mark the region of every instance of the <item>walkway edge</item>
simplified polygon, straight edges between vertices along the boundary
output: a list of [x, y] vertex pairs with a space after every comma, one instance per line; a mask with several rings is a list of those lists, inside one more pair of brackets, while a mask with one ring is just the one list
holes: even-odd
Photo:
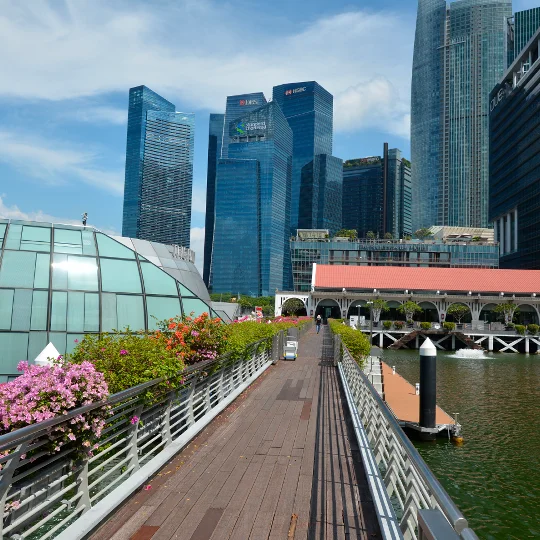
[[107, 519], [109, 515], [149, 479], [153, 476], [170, 460], [178, 453], [221, 412], [228, 406], [247, 388], [272, 365], [271, 359], [212, 410], [210, 414], [204, 416], [181, 436], [157, 455], [127, 480], [121, 484], [121, 489], [114, 490], [102, 500], [79, 518], [59, 535], [54, 540], [80, 540], [92, 532]]
[[341, 362], [338, 365], [341, 381], [345, 392], [348, 408], [351, 416], [353, 427], [358, 444], [373, 500], [381, 532], [384, 539], [395, 539], [402, 540], [403, 536], [389, 496], [384, 482], [382, 478], [364, 428], [362, 420], [356, 407], [352, 393], [345, 376]]

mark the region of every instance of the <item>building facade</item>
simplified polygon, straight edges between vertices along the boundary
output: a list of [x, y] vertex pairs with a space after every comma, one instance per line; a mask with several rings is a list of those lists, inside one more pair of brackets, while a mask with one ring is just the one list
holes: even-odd
[[489, 92], [503, 74], [507, 60], [507, 19], [512, 16], [512, 5], [510, 0], [461, 0], [447, 4], [445, 0], [419, 0], [414, 51], [411, 102], [411, 142], [413, 193], [413, 229], [438, 225], [485, 227], [488, 223], [488, 134]]
[[207, 287], [210, 285], [210, 275], [212, 251], [214, 228], [216, 180], [217, 162], [221, 157], [221, 152], [225, 114], [210, 114], [207, 169], [206, 211], [205, 218], [205, 232], [204, 251], [203, 274], [203, 280]]
[[489, 200], [490, 220], [495, 224], [495, 235], [501, 246], [501, 268], [540, 269], [540, 177], [538, 173], [540, 160], [540, 139], [538, 135], [540, 128], [540, 72], [539, 49], [540, 31], [537, 31], [529, 45], [522, 51], [492, 91], [490, 97], [490, 196]]
[[410, 162], [404, 159], [400, 151], [396, 149], [389, 150], [385, 142], [383, 156], [375, 156], [345, 161], [343, 165], [343, 181], [342, 220], [343, 228], [356, 230], [359, 237], [364, 238], [371, 232], [382, 238], [388, 232], [395, 238], [402, 238], [408, 235], [412, 235], [412, 220], [411, 195], [412, 191]]
[[327, 229], [334, 235], [342, 226], [343, 160], [326, 154], [320, 154], [302, 168], [301, 179], [299, 217], [299, 228], [308, 229]]
[[[62, 355], [72, 350], [76, 340], [81, 340], [85, 334], [122, 330], [128, 326], [133, 330], [154, 330], [158, 320], [184, 314], [211, 312], [208, 295], [191, 259], [193, 253], [179, 247], [126, 238], [115, 239], [90, 227], [82, 227], [0, 219], [0, 381], [16, 376], [18, 362], [26, 359], [33, 361], [50, 341]], [[197, 289], [204, 300], [192, 289]]]
[[310, 292], [313, 264], [348, 266], [446, 267], [453, 268], [499, 268], [499, 247], [497, 243], [484, 239], [478, 242], [462, 236], [456, 239], [434, 240], [422, 242], [417, 240], [365, 240], [351, 241], [347, 238], [333, 238], [324, 230], [298, 230], [297, 236], [290, 241], [294, 286], [294, 291]]
[[177, 112], [175, 106], [145, 86], [130, 88], [129, 99], [123, 220], [123, 235], [168, 244], [177, 244], [189, 247], [190, 237], [193, 171], [194, 125], [194, 114]]
[[519, 11], [514, 14], [513, 50], [513, 57], [512, 61], [517, 58], [533, 36], [540, 27], [540, 7], [536, 7], [528, 10]]
[[[335, 197], [320, 198], [313, 195], [317, 190], [317, 185], [325, 184], [330, 185], [335, 183], [336, 179], [331, 176], [335, 170], [335, 161], [328, 159], [324, 162], [330, 166], [321, 167], [321, 158], [315, 159], [320, 155], [331, 157], [333, 140], [333, 96], [315, 81], [279, 85], [273, 88], [273, 101], [277, 102], [286, 117], [294, 135], [293, 159], [292, 164], [291, 213], [291, 234], [294, 234], [299, 225], [300, 215], [313, 217], [314, 212], [319, 216], [326, 216], [328, 220], [335, 219], [340, 210], [334, 205], [338, 202]], [[330, 176], [326, 179], [319, 176], [326, 171]], [[331, 205], [326, 209], [325, 204]]]
[[253, 296], [269, 296], [277, 289], [292, 286], [292, 278], [288, 242], [290, 227], [290, 208], [293, 135], [285, 117], [275, 101], [229, 123], [227, 157], [218, 160], [215, 205], [215, 219], [211, 277], [213, 292], [230, 292]]

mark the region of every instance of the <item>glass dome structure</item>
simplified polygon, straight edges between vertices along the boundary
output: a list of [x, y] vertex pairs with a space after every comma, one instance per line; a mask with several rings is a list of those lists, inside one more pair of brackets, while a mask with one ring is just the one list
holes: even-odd
[[202, 281], [192, 262], [175, 255], [175, 247], [124, 238], [115, 239], [91, 227], [0, 219], [0, 383], [17, 375], [17, 363], [22, 360], [33, 360], [50, 341], [63, 354], [71, 351], [84, 334], [106, 332], [116, 329], [155, 330], [157, 321], [184, 313], [198, 315], [204, 312], [212, 313], [206, 288], [200, 286], [195, 275]]

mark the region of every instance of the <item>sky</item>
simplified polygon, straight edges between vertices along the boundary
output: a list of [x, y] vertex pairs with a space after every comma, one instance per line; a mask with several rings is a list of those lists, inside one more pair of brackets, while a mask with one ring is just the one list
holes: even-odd
[[[0, 217], [79, 224], [81, 213], [88, 212], [88, 223], [108, 233], [121, 234], [128, 97], [129, 88], [144, 84], [175, 104], [178, 111], [196, 113], [196, 122], [191, 247], [197, 252], [197, 266], [202, 269], [206, 180], [208, 121], [210, 112], [224, 112], [226, 95], [262, 91], [271, 99], [273, 85], [315, 80], [334, 95], [334, 154], [342, 160], [381, 154], [384, 141], [410, 157], [410, 86], [416, 4], [414, 0], [359, 0], [351, 3], [340, 0], [160, 0], [0, 0]], [[514, 10], [536, 7], [540, 0], [514, 0]]]

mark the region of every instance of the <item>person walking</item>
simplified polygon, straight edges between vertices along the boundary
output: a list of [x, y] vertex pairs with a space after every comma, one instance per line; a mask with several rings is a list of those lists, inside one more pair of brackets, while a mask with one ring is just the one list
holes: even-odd
[[316, 330], [317, 334], [319, 334], [322, 320], [320, 313], [316, 318]]

